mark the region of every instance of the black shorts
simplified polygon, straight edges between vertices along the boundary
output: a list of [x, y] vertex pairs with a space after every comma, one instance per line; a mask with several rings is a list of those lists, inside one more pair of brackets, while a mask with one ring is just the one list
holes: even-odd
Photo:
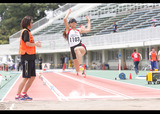
[[76, 55], [74, 49], [75, 48], [78, 46], [83, 46], [85, 48], [86, 52], [85, 54], [87, 54], [87, 50], [85, 45], [81, 43], [79, 43], [79, 44], [72, 47], [70, 47], [71, 51], [72, 58], [75, 59], [76, 59]]
[[31, 76], [36, 76], [35, 65], [35, 60], [26, 60], [22, 61], [23, 70], [22, 75], [23, 78], [31, 78]]

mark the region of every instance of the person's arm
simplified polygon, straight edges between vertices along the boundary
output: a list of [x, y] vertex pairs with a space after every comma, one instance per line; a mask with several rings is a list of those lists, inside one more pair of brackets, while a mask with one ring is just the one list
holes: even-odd
[[159, 61], [158, 58], [157, 51], [156, 53], [156, 57], [157, 63]]
[[156, 55], [157, 62], [159, 62], [158, 57]]
[[28, 47], [33, 47], [34, 46], [41, 47], [41, 42], [39, 41], [35, 43], [30, 43], [29, 40], [29, 34], [27, 30], [25, 30], [22, 35], [22, 38], [24, 42], [25, 42]]
[[157, 59], [158, 58], [157, 60], [160, 61], [159, 57], [160, 59], [160, 51], [158, 51]]
[[151, 55], [149, 55], [151, 61], [153, 61], [151, 57]]
[[153, 61], [151, 57], [151, 53], [150, 51], [149, 56], [150, 60]]
[[141, 58], [142, 61], [142, 56], [139, 52], [139, 55]]
[[26, 45], [29, 47], [38, 46], [36, 47], [41, 47], [41, 42], [39, 41], [34, 43], [26, 42]]
[[134, 59], [133, 53], [132, 52], [131, 58]]
[[67, 21], [68, 17], [71, 12], [71, 9], [69, 9], [65, 17], [64, 18], [64, 22], [66, 30], [66, 32], [67, 34], [69, 30], [69, 26]]
[[89, 16], [85, 16], [88, 21], [88, 25], [86, 29], [84, 28], [85, 29], [80, 28], [80, 33], [87, 33], [91, 31], [91, 25]]

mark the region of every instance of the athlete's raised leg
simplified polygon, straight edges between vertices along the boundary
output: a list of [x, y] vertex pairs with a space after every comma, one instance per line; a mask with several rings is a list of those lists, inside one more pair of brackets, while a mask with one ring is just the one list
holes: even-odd
[[86, 52], [85, 48], [83, 46], [79, 46], [74, 49], [74, 50], [76, 54], [76, 56], [79, 62], [79, 64], [82, 64], [82, 58]]

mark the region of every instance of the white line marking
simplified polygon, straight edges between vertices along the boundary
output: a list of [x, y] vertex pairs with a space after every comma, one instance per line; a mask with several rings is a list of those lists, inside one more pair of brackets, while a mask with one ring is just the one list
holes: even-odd
[[114, 95], [108, 95], [104, 96], [75, 96], [71, 97], [73, 96], [69, 96], [66, 98], [73, 99], [83, 99], [87, 98], [88, 99], [92, 99], [97, 98], [95, 99], [100, 98], [115, 98], [122, 97], [124, 96]]
[[55, 73], [70, 79], [80, 82], [85, 84], [96, 88], [110, 93], [117, 95], [122, 96], [126, 99], [133, 99], [133, 97], [129, 96], [126, 95], [116, 91], [106, 88], [105, 88], [101, 86], [96, 85], [92, 83], [84, 81], [71, 77], [67, 75], [55, 72]]
[[[122, 82], [118, 80], [108, 79], [100, 77], [90, 75], [86, 75], [88, 76], [96, 78], [108, 80], [112, 81], [126, 84], [131, 85], [142, 87], [145, 87], [146, 89], [150, 88], [151, 89], [160, 90], [160, 89], [156, 88], [149, 87], [147, 86], [134, 84], [132, 83]], [[146, 84], [147, 84], [147, 83], [146, 82]]]
[[60, 101], [62, 101], [63, 98], [64, 100], [68, 101], [68, 98], [63, 95], [54, 85], [50, 82], [41, 74], [41, 78], [42, 76], [44, 83], [45, 81], [47, 85], [56, 96], [59, 100]]
[[2, 98], [0, 102], [3, 102], [5, 98], [9, 93], [18, 80], [22, 74], [21, 72], [20, 74], [14, 83], [10, 88], [3, 98]]
[[13, 110], [14, 106], [14, 102], [10, 107], [10, 108], [8, 109]]

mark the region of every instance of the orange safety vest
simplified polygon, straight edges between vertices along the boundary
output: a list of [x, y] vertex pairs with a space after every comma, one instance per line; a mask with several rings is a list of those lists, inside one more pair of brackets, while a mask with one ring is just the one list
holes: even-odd
[[150, 54], [151, 52], [151, 57], [150, 61], [153, 60], [153, 61], [157, 61], [157, 52], [155, 50], [154, 54], [151, 50]]
[[29, 34], [29, 41], [30, 43], [34, 43], [34, 39], [31, 33], [31, 32], [26, 29], [23, 29], [21, 33], [21, 37], [20, 41], [19, 52], [20, 55], [24, 55], [26, 52], [29, 56], [30, 55], [36, 54], [36, 50], [35, 46], [31, 47], [29, 47], [26, 45], [26, 41], [25, 43], [22, 38], [22, 33], [23, 35], [24, 30], [27, 30]]

